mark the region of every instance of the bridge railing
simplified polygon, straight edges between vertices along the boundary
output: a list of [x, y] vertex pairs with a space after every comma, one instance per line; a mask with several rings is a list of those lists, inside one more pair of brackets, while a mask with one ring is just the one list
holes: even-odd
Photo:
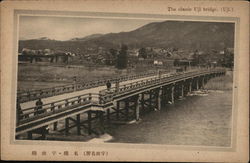
[[181, 72], [173, 73], [155, 77], [156, 78], [147, 79], [134, 82], [128, 84], [120, 85], [118, 91], [117, 88], [113, 87], [110, 90], [106, 89], [99, 91], [100, 97], [100, 103], [103, 104], [107, 102], [111, 102], [114, 97], [115, 96], [123, 93], [126, 92], [147, 86], [153, 85], [158, 83], [167, 82], [165, 81], [175, 80], [191, 76], [198, 75], [206, 73], [219, 72], [224, 71], [221, 69], [201, 69], [198, 71], [193, 70], [185, 72]]
[[[104, 79], [95, 81], [86, 82], [71, 84], [60, 86], [49, 88], [42, 89], [36, 90], [25, 91], [19, 92], [17, 94], [17, 98], [20, 103], [24, 102], [31, 101], [35, 100], [39, 98], [44, 98], [58, 95], [71, 92], [78, 91], [95, 87], [105, 85], [108, 80], [111, 82], [120, 81], [118, 82], [136, 79], [151, 76], [155, 75], [159, 72], [151, 72], [149, 73], [145, 73], [134, 75], [128, 75], [122, 76], [115, 78]], [[168, 72], [166, 71], [162, 71], [162, 73]]]
[[17, 125], [25, 123], [44, 117], [57, 113], [75, 108], [79, 106], [83, 106], [88, 104], [97, 103], [98, 103], [99, 97], [99, 95], [98, 94], [88, 93], [89, 94], [84, 94], [82, 95], [56, 101], [54, 102], [41, 105], [37, 105], [37, 106], [24, 109], [20, 110], [17, 113]]

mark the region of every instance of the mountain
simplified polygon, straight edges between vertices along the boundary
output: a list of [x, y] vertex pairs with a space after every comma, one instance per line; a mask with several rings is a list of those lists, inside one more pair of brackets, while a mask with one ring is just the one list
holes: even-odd
[[72, 39], [68, 41], [42, 40], [29, 40], [19, 41], [19, 50], [23, 48], [38, 49], [43, 49], [47, 48], [54, 49], [70, 51], [74, 52], [79, 47], [81, 51], [88, 47], [97, 47], [116, 48], [122, 44], [126, 44], [130, 48], [137, 47], [135, 48], [146, 47], [155, 47], [174, 48], [190, 50], [194, 50], [196, 49], [205, 51], [213, 49], [214, 50], [221, 50], [225, 47], [234, 47], [234, 23], [206, 22], [175, 21], [164, 21], [162, 22], [156, 22], [150, 23], [139, 28], [135, 30], [127, 32], [103, 34], [96, 34], [92, 35], [82, 38]]

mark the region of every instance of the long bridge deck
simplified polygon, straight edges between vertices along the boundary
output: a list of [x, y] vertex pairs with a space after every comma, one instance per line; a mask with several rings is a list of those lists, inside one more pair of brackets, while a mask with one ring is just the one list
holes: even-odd
[[57, 131], [57, 123], [60, 121], [65, 121], [64, 130], [65, 134], [68, 134], [70, 129], [77, 126], [77, 132], [79, 136], [84, 129], [90, 134], [97, 134], [100, 132], [94, 129], [93, 122], [95, 122], [99, 125], [98, 130], [103, 131], [103, 123], [110, 123], [114, 119], [118, 121], [127, 121], [132, 118], [138, 120], [141, 111], [148, 110], [161, 109], [161, 106], [169, 102], [172, 103], [177, 99], [184, 96], [189, 92], [202, 88], [210, 78], [225, 74], [225, 69], [202, 69], [197, 71], [179, 72], [181, 73], [156, 75], [139, 79], [135, 79], [132, 81], [128, 80], [120, 83], [120, 87], [112, 87], [109, 91], [103, 86], [97, 87], [67, 94], [49, 97], [43, 100], [45, 104], [41, 106], [35, 106], [33, 101], [27, 101], [22, 103], [22, 107], [27, 106], [21, 112], [17, 110], [17, 117], [16, 121], [17, 125], [16, 130], [16, 136], [18, 136], [27, 133], [27, 138], [32, 140], [32, 133], [40, 133], [44, 139], [46, 134], [45, 129], [47, 126], [53, 124], [53, 129]]

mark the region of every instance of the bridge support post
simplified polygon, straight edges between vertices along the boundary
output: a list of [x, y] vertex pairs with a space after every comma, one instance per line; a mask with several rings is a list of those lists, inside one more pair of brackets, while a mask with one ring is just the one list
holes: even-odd
[[107, 123], [110, 124], [110, 109], [108, 107], [107, 112]]
[[145, 107], [145, 102], [144, 93], [142, 93], [141, 96], [141, 107], [143, 111]]
[[192, 81], [190, 81], [189, 84], [189, 91], [191, 94], [192, 90]]
[[171, 86], [171, 103], [174, 104], [174, 97], [175, 93], [174, 95], [175, 91], [175, 86], [173, 86], [175, 85]]
[[78, 114], [76, 115], [77, 125], [77, 135], [81, 135], [81, 131], [80, 118], [80, 114]]
[[66, 118], [65, 121], [65, 135], [68, 135], [69, 133], [69, 118]]
[[129, 120], [129, 100], [127, 98], [125, 101], [125, 120]]
[[161, 110], [161, 100], [162, 92], [162, 88], [160, 88], [158, 92], [156, 93], [158, 93], [157, 98], [157, 110]]
[[90, 111], [88, 111], [88, 134], [91, 135], [92, 134], [91, 129], [92, 131], [92, 122], [91, 124], [92, 118], [92, 112]]
[[31, 131], [29, 131], [28, 134], [28, 140], [32, 140], [33, 138], [33, 136]]
[[139, 96], [138, 94], [138, 96], [135, 103], [135, 120], [138, 121], [139, 121], [139, 116], [140, 112], [139, 114], [140, 111], [139, 102], [142, 97], [141, 93]]
[[53, 125], [53, 130], [56, 131], [57, 130], [57, 126], [58, 122], [54, 122]]
[[182, 83], [181, 86], [181, 97], [184, 97], [184, 83]]
[[167, 86], [169, 87], [166, 87], [166, 94], [165, 101], [166, 99], [165, 103], [168, 104], [169, 104], [169, 102], [171, 99], [171, 93], [168, 92], [171, 92], [171, 87]]
[[149, 108], [151, 111], [152, 107], [152, 93], [153, 93], [151, 89], [149, 92]]
[[103, 111], [98, 111], [99, 116], [99, 120], [100, 126], [101, 134], [104, 134], [104, 120]]
[[119, 120], [119, 113], [120, 105], [120, 101], [117, 101], [116, 104], [116, 119]]
[[206, 77], [202, 77], [202, 82], [201, 86], [203, 90], [204, 88], [205, 83], [204, 85], [205, 82], [204, 80], [206, 80], [204, 78]]
[[199, 77], [196, 81], [196, 89], [199, 90]]

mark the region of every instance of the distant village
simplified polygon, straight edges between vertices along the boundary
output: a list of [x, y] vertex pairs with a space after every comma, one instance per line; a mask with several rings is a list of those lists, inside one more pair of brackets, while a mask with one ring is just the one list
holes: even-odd
[[[234, 48], [225, 48], [221, 51], [211, 50], [210, 52], [206, 52], [198, 50], [192, 50], [194, 51], [171, 48], [159, 48], [155, 47], [135, 48], [129, 48], [129, 46], [126, 50], [127, 60], [127, 65], [131, 67], [138, 64], [145, 65], [160, 66], [218, 66], [232, 67], [233, 65]], [[107, 49], [103, 47], [99, 47], [97, 48], [85, 48], [84, 51], [77, 49], [76, 48], [75, 52], [58, 50], [48, 49], [41, 49], [37, 50], [25, 48], [22, 49], [18, 56], [19, 63], [20, 62], [36, 63], [43, 62], [57, 63], [74, 64], [81, 64], [86, 65], [91, 64], [100, 65], [115, 66], [119, 57], [120, 49]]]

